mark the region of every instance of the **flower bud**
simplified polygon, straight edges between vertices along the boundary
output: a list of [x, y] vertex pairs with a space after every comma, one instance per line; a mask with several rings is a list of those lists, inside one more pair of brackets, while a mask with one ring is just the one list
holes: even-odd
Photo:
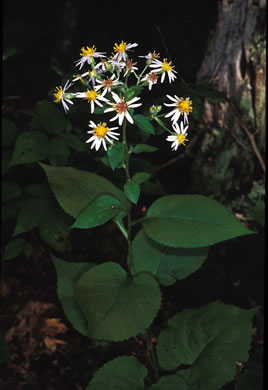
[[157, 105], [157, 106], [154, 105], [150, 107], [150, 113], [152, 116], [156, 116], [162, 109], [162, 106], [161, 105]]

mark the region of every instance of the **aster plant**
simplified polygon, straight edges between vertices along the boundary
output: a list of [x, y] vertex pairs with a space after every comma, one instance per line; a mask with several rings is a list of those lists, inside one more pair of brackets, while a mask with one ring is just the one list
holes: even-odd
[[[134, 356], [121, 356], [105, 364], [94, 376], [86, 390], [130, 389], [179, 389], [188, 390], [195, 389], [218, 390], [225, 382], [234, 379], [236, 360], [247, 360], [251, 330], [251, 320], [256, 312], [255, 308], [248, 310], [217, 302], [180, 312], [167, 319], [167, 327], [154, 334], [154, 322], [160, 309], [162, 298], [161, 287], [177, 283], [199, 269], [207, 258], [209, 248], [218, 242], [253, 233], [239, 222], [232, 213], [217, 201], [201, 195], [187, 194], [174, 194], [161, 197], [153, 202], [142, 218], [133, 220], [132, 206], [138, 203], [143, 183], [150, 180], [150, 174], [143, 171], [132, 173], [130, 161], [133, 154], [158, 151], [156, 147], [145, 144], [130, 145], [128, 131], [140, 131], [155, 135], [153, 123], [160, 125], [167, 134], [165, 139], [173, 152], [178, 152], [191, 136], [191, 127], [188, 118], [193, 108], [191, 98], [167, 95], [163, 107], [153, 102], [148, 112], [144, 114], [144, 103], [141, 96], [144, 89], [151, 91], [160, 83], [170, 84], [176, 82], [177, 74], [172, 61], [153, 51], [133, 61], [133, 51], [139, 44], [122, 42], [114, 44], [113, 53], [107, 57], [106, 52], [97, 51], [96, 45], [82, 47], [79, 60], [75, 60], [75, 65], [81, 72], [65, 83], [64, 87], [57, 87], [54, 94], [56, 103], [61, 103], [66, 114], [73, 103], [88, 104], [89, 125], [87, 144], [98, 153], [103, 148], [107, 155], [108, 162], [112, 170], [123, 169], [125, 173], [125, 183], [120, 189], [110, 181], [94, 172], [88, 172], [69, 167], [58, 167], [41, 164], [47, 175], [49, 183], [60, 205], [73, 219], [72, 229], [91, 229], [109, 222], [114, 222], [126, 241], [127, 253], [124, 266], [115, 261], [108, 261], [101, 264], [66, 262], [53, 256], [58, 278], [58, 295], [67, 318], [77, 331], [93, 339], [112, 342], [120, 342], [135, 337], [146, 346], [146, 359], [140, 360]], [[100, 114], [104, 116], [101, 121], [93, 119], [93, 115]], [[161, 112], [165, 106], [173, 108], [168, 112]], [[133, 225], [140, 228], [134, 237]], [[149, 369], [150, 375], [144, 384]], [[71, 92], [74, 85], [77, 91]]]

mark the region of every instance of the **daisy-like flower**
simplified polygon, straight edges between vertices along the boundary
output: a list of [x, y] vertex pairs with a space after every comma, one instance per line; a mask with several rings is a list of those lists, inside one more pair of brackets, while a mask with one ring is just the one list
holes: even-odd
[[86, 62], [90, 65], [90, 64], [94, 63], [93, 57], [97, 58], [100, 57], [105, 57], [105, 52], [97, 52], [96, 49], [95, 45], [91, 46], [93, 47], [88, 47], [87, 45], [86, 49], [83, 47], [82, 46], [80, 56], [83, 57], [79, 60], [75, 61], [76, 65], [76, 66], [80, 66], [79, 69], [81, 69]]
[[112, 66], [112, 72], [116, 69], [117, 69], [119, 73], [125, 68], [126, 64], [127, 63], [117, 60], [112, 59], [107, 62]]
[[167, 97], [174, 102], [170, 104], [164, 103], [164, 105], [173, 107], [177, 107], [174, 109], [166, 115], [164, 116], [166, 117], [170, 117], [171, 115], [171, 119], [173, 122], [177, 122], [179, 120], [181, 113], [184, 117], [184, 123], [189, 123], [188, 118], [189, 113], [192, 111], [192, 102], [189, 97], [185, 99], [181, 97], [180, 99], [178, 96], [174, 95], [174, 97], [167, 95]]
[[148, 83], [148, 87], [150, 91], [151, 90], [153, 85], [157, 83], [158, 79], [158, 76], [156, 72], [150, 72], [150, 73], [144, 76], [141, 80], [141, 82], [145, 82], [144, 81]]
[[154, 50], [153, 52], [149, 52], [146, 56], [138, 56], [141, 58], [145, 58], [150, 64], [154, 59], [158, 59], [160, 56], [160, 54], [155, 52]]
[[120, 44], [118, 45], [116, 42], [113, 48], [115, 52], [112, 59], [114, 60], [121, 61], [126, 61], [127, 57], [126, 56], [126, 51], [138, 46], [138, 44], [136, 43], [130, 44], [130, 43], [128, 44], [122, 40]]
[[103, 107], [103, 105], [99, 102], [102, 101], [108, 103], [108, 100], [97, 92], [94, 88], [90, 90], [88, 88], [86, 92], [79, 92], [74, 95], [78, 98], [83, 98], [89, 102], [91, 106], [91, 113], [93, 113], [95, 108], [94, 104], [96, 103], [98, 106]]
[[68, 81], [67, 81], [64, 86], [63, 88], [60, 86], [55, 88], [55, 92], [56, 91], [54, 94], [55, 98], [54, 102], [58, 103], [61, 102], [63, 106], [63, 107], [66, 114], [69, 109], [68, 104], [66, 103], [73, 104], [72, 100], [69, 98], [76, 95], [72, 94], [67, 94], [65, 93], [68, 88], [73, 84]]
[[100, 62], [98, 64], [94, 65], [95, 69], [97, 69], [101, 68], [104, 73], [107, 71], [107, 67], [108, 61], [106, 58], [100, 58]]
[[175, 66], [171, 65], [172, 63], [172, 61], [169, 62], [168, 63], [166, 58], [163, 59], [163, 62], [159, 60], [156, 57], [149, 66], [152, 68], [154, 68], [154, 71], [158, 73], [162, 73], [161, 79], [161, 83], [163, 83], [165, 78], [166, 73], [167, 73], [169, 80], [170, 84], [176, 77], [177, 76], [173, 73], [177, 73], [174, 69]]
[[90, 121], [89, 125], [93, 130], [86, 132], [93, 135], [85, 142], [87, 143], [92, 142], [91, 149], [95, 147], [96, 151], [98, 151], [101, 145], [101, 143], [106, 151], [107, 151], [106, 141], [107, 141], [112, 144], [114, 142], [109, 138], [112, 138], [116, 140], [118, 140], [119, 133], [114, 132], [113, 130], [117, 129], [120, 127], [116, 127], [110, 128], [106, 126], [108, 125], [104, 122], [97, 125], [92, 121]]
[[99, 85], [96, 86], [95, 89], [97, 91], [102, 88], [103, 88], [103, 91], [102, 96], [105, 96], [106, 93], [111, 91], [112, 88], [117, 85], [122, 84], [118, 79], [116, 80], [114, 80], [115, 76], [115, 74], [114, 74], [109, 78], [101, 80], [96, 80], [96, 81]]
[[171, 146], [172, 150], [175, 150], [175, 152], [180, 144], [181, 144], [185, 146], [185, 141], [190, 141], [185, 137], [187, 137], [187, 133], [186, 132], [188, 128], [188, 124], [185, 128], [182, 120], [180, 123], [180, 127], [179, 124], [177, 122], [173, 123], [173, 125], [172, 126], [175, 132], [175, 134], [173, 135], [169, 135], [166, 139], [167, 141], [172, 142]]
[[87, 82], [92, 82], [93, 88], [95, 85], [95, 83], [96, 79], [102, 75], [103, 71], [100, 69], [92, 68], [92, 70], [90, 70], [82, 74], [75, 75], [73, 76], [74, 78], [72, 81], [74, 82], [78, 80], [81, 80], [83, 83], [83, 78], [88, 77]]
[[139, 69], [135, 66], [137, 63], [138, 62], [134, 62], [131, 60], [127, 60], [125, 64], [126, 72], [125, 70], [124, 77], [129, 73], [133, 73], [136, 69], [137, 70]]
[[134, 103], [140, 99], [140, 97], [135, 97], [129, 101], [125, 101], [124, 98], [122, 99], [114, 92], [112, 92], [112, 96], [115, 102], [116, 103], [112, 103], [108, 102], [108, 104], [112, 105], [112, 107], [105, 110], [104, 112], [116, 111], [116, 116], [109, 120], [111, 121], [115, 121], [118, 117], [119, 125], [121, 126], [123, 122], [124, 118], [126, 118], [132, 125], [134, 122], [131, 116], [128, 111], [129, 109], [138, 107], [142, 105], [142, 103], [140, 103], [132, 104]]

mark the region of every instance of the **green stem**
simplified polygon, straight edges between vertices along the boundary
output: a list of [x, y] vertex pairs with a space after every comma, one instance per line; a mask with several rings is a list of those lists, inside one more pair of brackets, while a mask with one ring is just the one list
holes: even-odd
[[119, 229], [126, 239], [127, 241], [128, 239], [128, 233], [125, 227], [122, 222], [116, 219], [114, 219], [114, 223], [115, 222]]
[[159, 379], [159, 373], [157, 361], [156, 357], [155, 350], [154, 346], [152, 342], [152, 336], [149, 328], [145, 332], [146, 335], [147, 351], [150, 362], [151, 365], [154, 373], [156, 383]]
[[[131, 209], [130, 209], [127, 214], [127, 231], [128, 251], [128, 266], [130, 274], [133, 275], [134, 269], [134, 263], [132, 251], [131, 225], [132, 224], [131, 217]], [[124, 118], [122, 131], [123, 133], [123, 143], [125, 147], [125, 159], [124, 166], [127, 180], [130, 180], [129, 165], [129, 159], [130, 155], [127, 142], [126, 129], [127, 122]]]
[[153, 117], [154, 121], [155, 119], [157, 123], [163, 128], [171, 134], [174, 134], [174, 132], [173, 132], [166, 127], [162, 121], [163, 120], [161, 120], [157, 117]]
[[146, 70], [149, 66], [149, 64], [146, 64], [146, 65], [143, 70], [139, 76], [137, 76], [137, 81], [136, 85], [138, 85], [140, 82], [140, 80]]

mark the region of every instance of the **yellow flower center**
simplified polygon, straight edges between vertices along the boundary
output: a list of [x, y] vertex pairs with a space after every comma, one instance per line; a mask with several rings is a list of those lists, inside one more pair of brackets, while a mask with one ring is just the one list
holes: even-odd
[[96, 51], [96, 48], [94, 44], [91, 48], [87, 46], [86, 50], [83, 46], [81, 49], [81, 51], [80, 56], [84, 57], [85, 56], [89, 57], [93, 55]]
[[171, 71], [172, 71], [175, 66], [169, 65], [173, 63], [171, 62], [173, 61], [167, 62], [167, 58], [164, 58], [163, 61], [162, 66], [162, 70], [166, 72]]
[[94, 130], [94, 135], [95, 135], [100, 138], [104, 138], [109, 130], [109, 128], [108, 128], [106, 123], [104, 121], [103, 123], [99, 123], [95, 129]]
[[192, 101], [188, 99], [184, 100], [184, 98], [180, 98], [180, 99], [177, 104], [178, 108], [182, 113], [186, 113], [188, 116], [189, 114], [192, 110]]
[[125, 52], [127, 44], [128, 43], [126, 43], [122, 41], [120, 41], [122, 42], [118, 45], [116, 42], [113, 48], [117, 53], [120, 53]]
[[99, 94], [98, 92], [93, 89], [94, 90], [87, 90], [86, 93], [86, 98], [88, 101], [88, 102], [92, 101], [96, 101], [97, 97]]
[[190, 140], [186, 139], [184, 134], [179, 134], [177, 137], [177, 139], [180, 145], [181, 144], [185, 146], [185, 143], [183, 142], [188, 141]]
[[54, 93], [55, 99], [56, 97], [55, 101], [56, 103], [60, 102], [63, 98], [63, 94], [64, 94], [61, 85], [60, 87], [56, 87], [56, 89], [55, 87], [56, 93]]
[[128, 111], [128, 107], [127, 103], [123, 100], [122, 101], [114, 105], [114, 107], [117, 112], [118, 113], [120, 114]]

